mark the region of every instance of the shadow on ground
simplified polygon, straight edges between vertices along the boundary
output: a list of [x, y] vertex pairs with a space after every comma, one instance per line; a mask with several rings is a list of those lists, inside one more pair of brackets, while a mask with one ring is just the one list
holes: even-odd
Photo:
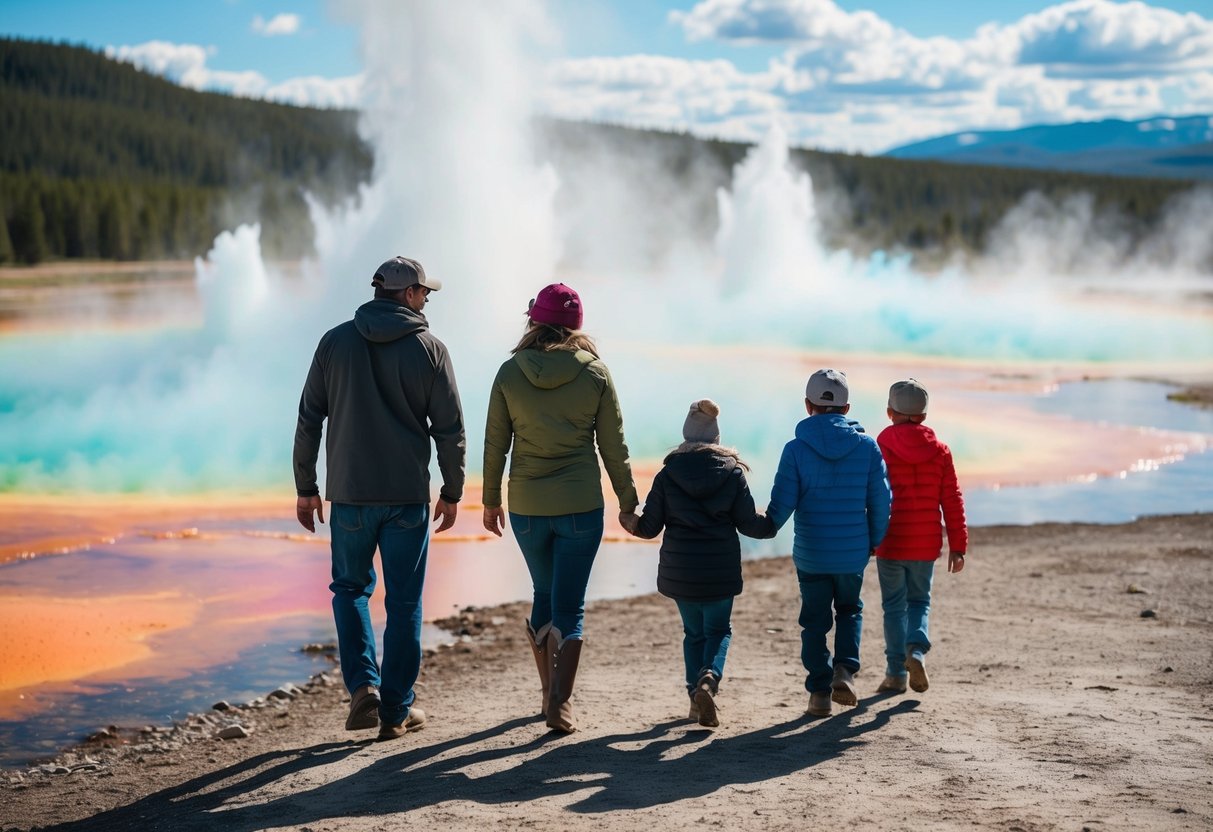
[[[743, 734], [715, 733], [674, 720], [634, 732], [584, 739], [553, 734], [534, 735], [535, 719], [514, 719], [463, 737], [424, 746], [425, 733], [409, 734], [400, 742], [400, 753], [370, 757], [366, 766], [334, 779], [310, 770], [340, 762], [369, 747], [367, 742], [335, 743], [264, 754], [146, 797], [130, 805], [52, 829], [59, 830], [188, 830], [221, 828], [235, 832], [312, 823], [334, 818], [386, 816], [448, 801], [511, 804], [587, 792], [568, 806], [569, 811], [590, 814], [651, 807], [710, 794], [725, 786], [753, 784], [808, 770], [863, 744], [863, 735], [884, 727], [893, 717], [912, 712], [919, 702], [910, 699], [876, 710], [884, 698], [871, 696], [856, 708], [822, 721], [805, 716]], [[257, 793], [280, 782], [287, 777], [296, 781], [286, 795], [270, 796]], [[530, 739], [503, 745], [509, 732], [526, 727]], [[490, 740], [492, 747], [476, 749]]]

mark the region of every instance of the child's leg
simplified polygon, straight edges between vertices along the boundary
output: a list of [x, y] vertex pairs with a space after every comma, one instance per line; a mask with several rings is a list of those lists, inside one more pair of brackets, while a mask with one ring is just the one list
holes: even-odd
[[683, 650], [687, 695], [693, 694], [697, 683], [702, 662], [705, 641], [704, 626], [704, 609], [701, 603], [678, 599], [676, 603], [682, 619], [684, 631]]
[[906, 630], [904, 659], [907, 655], [916, 653], [920, 658], [930, 650], [931, 645], [928, 632], [928, 619], [930, 608], [930, 599], [935, 561], [906, 562], [905, 576], [906, 586]]
[[860, 665], [860, 644], [862, 628], [862, 615], [863, 603], [861, 597], [863, 572], [855, 574], [832, 575], [836, 624], [834, 665], [846, 667], [853, 673], [858, 672]]
[[802, 629], [801, 638], [802, 644], [801, 659], [807, 673], [805, 687], [811, 693], [831, 690], [833, 672], [830, 653], [825, 639], [832, 626], [833, 576], [807, 573], [797, 570], [801, 597], [801, 607], [799, 622]]
[[710, 670], [718, 680], [723, 677], [723, 670], [727, 653], [731, 640], [731, 613], [734, 599], [730, 598], [703, 604], [704, 616], [704, 646], [700, 671]]
[[881, 588], [886, 662], [886, 675], [898, 677], [907, 675], [904, 665], [906, 655], [907, 607], [907, 578], [905, 566], [906, 561], [877, 558], [877, 570]]

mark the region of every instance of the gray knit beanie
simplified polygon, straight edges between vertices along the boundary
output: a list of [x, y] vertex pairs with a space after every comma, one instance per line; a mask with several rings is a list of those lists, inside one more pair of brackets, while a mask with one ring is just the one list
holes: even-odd
[[709, 444], [719, 444], [720, 434], [717, 418], [721, 408], [710, 399], [704, 399], [695, 402], [691, 405], [683, 427], [683, 436], [686, 441]]

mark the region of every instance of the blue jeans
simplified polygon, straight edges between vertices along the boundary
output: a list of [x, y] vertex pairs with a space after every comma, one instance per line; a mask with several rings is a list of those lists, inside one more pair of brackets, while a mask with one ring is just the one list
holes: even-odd
[[906, 676], [904, 661], [910, 653], [926, 654], [931, 646], [928, 631], [928, 619], [930, 608], [930, 598], [935, 562], [877, 558], [877, 567], [881, 590], [888, 676]]
[[[382, 723], [394, 725], [404, 722], [415, 699], [414, 685], [418, 677], [421, 659], [422, 594], [427, 560], [429, 506], [423, 503], [389, 506], [333, 503], [331, 509], [333, 604], [344, 684], [351, 693], [364, 685], [378, 685], [381, 701], [379, 713]], [[384, 631], [382, 664], [377, 663], [374, 634], [367, 605], [377, 582], [372, 559], [378, 546], [385, 583], [386, 626]]]
[[[844, 666], [856, 673], [860, 667], [859, 652], [861, 635], [863, 603], [860, 596], [864, 573], [848, 574], [820, 574], [803, 572], [797, 569], [802, 603], [799, 619], [802, 643], [801, 658], [807, 674], [805, 686], [810, 693], [831, 690], [834, 665]], [[832, 626], [832, 622], [836, 624], [834, 656], [828, 649], [826, 637]]]
[[597, 509], [592, 511], [556, 516], [509, 514], [511, 526], [530, 573], [533, 585], [533, 603], [530, 624], [537, 631], [549, 622], [559, 631], [563, 639], [581, 638], [586, 590], [592, 566], [602, 539], [604, 527], [604, 509]]
[[719, 680], [723, 675], [723, 669], [731, 639], [730, 620], [734, 599], [730, 597], [720, 600], [703, 602], [675, 599], [682, 620], [684, 629], [683, 649], [687, 688], [689, 693], [694, 691], [699, 678], [704, 672], [710, 670]]

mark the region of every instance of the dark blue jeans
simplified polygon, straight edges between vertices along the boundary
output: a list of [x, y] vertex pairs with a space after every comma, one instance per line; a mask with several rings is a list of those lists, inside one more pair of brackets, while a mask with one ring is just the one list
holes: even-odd
[[730, 620], [734, 599], [730, 597], [722, 600], [702, 602], [676, 599], [676, 603], [683, 622], [684, 631], [683, 648], [686, 679], [688, 692], [693, 692], [700, 676], [707, 670], [712, 671], [719, 680], [723, 675], [723, 670], [731, 638]]
[[[802, 662], [807, 673], [805, 687], [810, 693], [830, 690], [835, 665], [845, 666], [855, 673], [860, 669], [859, 653], [861, 636], [863, 603], [860, 596], [864, 574], [812, 574], [797, 570], [802, 602], [799, 623], [802, 629]], [[827, 636], [833, 624], [837, 624], [833, 657], [827, 645]]]
[[534, 596], [530, 624], [536, 630], [551, 622], [564, 639], [582, 637], [585, 596], [591, 569], [603, 535], [604, 523], [604, 509], [597, 509], [592, 511], [556, 516], [509, 514], [511, 526], [532, 578]]
[[[404, 722], [415, 699], [414, 686], [419, 673], [421, 657], [422, 595], [428, 552], [429, 505], [364, 506], [334, 503], [331, 509], [333, 604], [344, 684], [351, 693], [364, 685], [378, 685], [381, 699], [380, 718], [383, 723], [394, 725]], [[374, 633], [367, 605], [377, 582], [372, 559], [378, 546], [385, 583], [386, 628], [384, 632], [382, 665], [377, 662]]]

